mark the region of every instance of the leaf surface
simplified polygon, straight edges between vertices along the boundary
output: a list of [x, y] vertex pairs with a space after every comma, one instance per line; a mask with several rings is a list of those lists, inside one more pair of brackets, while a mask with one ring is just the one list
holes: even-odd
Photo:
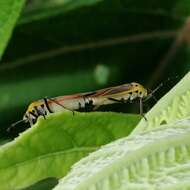
[[188, 118], [185, 120], [155, 129], [150, 132], [149, 131], [130, 137], [123, 138], [111, 143], [92, 153], [87, 157], [82, 159], [72, 167], [72, 169], [59, 183], [53, 190], [84, 190], [88, 189], [101, 190], [111, 190], [115, 189], [124, 190], [135, 190], [139, 189], [146, 190], [156, 189], [163, 190], [188, 189], [190, 188], [190, 139], [190, 119]]
[[77, 0], [79, 1], [71, 0], [50, 0], [46, 1], [42, 0], [34, 0], [30, 2], [29, 2], [27, 6], [25, 8], [25, 12], [24, 10], [23, 16], [20, 20], [19, 24], [27, 23], [37, 20], [49, 17], [59, 15], [57, 14], [62, 14], [67, 12], [81, 7], [92, 6], [97, 3], [103, 1], [101, 0]]
[[73, 163], [74, 163], [91, 152], [98, 149], [102, 145], [110, 142], [121, 137], [126, 136], [130, 133], [140, 119], [139, 116], [122, 114], [108, 113], [75, 113], [74, 117], [71, 112], [67, 113], [59, 113], [50, 115], [46, 120], [40, 118], [36, 125], [22, 134], [12, 142], [8, 143], [0, 148], [0, 182], [2, 190], [9, 190], [23, 188], [43, 179], [51, 177], [59, 178], [65, 175], [70, 169]]
[[10, 38], [14, 27], [19, 16], [23, 6], [25, 2], [25, 0], [8, 0], [4, 1], [0, 1], [0, 38], [1, 36], [0, 45], [0, 60], [2, 56], [5, 49]]

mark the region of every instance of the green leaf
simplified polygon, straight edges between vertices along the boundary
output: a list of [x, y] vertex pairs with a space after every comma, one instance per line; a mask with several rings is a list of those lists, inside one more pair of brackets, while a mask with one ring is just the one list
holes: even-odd
[[147, 190], [155, 189], [164, 190], [189, 189], [190, 187], [190, 130], [190, 117], [188, 119], [159, 128], [136, 135], [132, 137], [129, 137], [118, 140], [105, 146], [81, 160], [73, 166], [71, 172], [61, 180], [54, 190], [84, 190], [88, 189], [99, 190], [112, 190], [116, 189], [121, 190], [138, 190], [136, 189]]
[[4, 1], [0, 1], [0, 38], [1, 36], [0, 45], [0, 60], [2, 56], [5, 49], [10, 38], [14, 27], [19, 16], [23, 6], [25, 2], [25, 0], [8, 0]]
[[184, 77], [177, 85], [158, 101], [158, 102], [146, 115], [148, 122], [142, 119], [132, 133], [133, 134], [137, 134], [143, 131], [149, 130], [158, 126], [162, 124], [167, 124], [180, 119], [190, 116], [190, 84], [190, 72], [184, 76]]
[[59, 178], [64, 176], [69, 170], [73, 163], [74, 163], [91, 152], [98, 149], [102, 145], [110, 142], [114, 140], [128, 135], [136, 125], [140, 118], [139, 116], [113, 113], [103, 113], [99, 112], [95, 113], [76, 113], [73, 115], [69, 111], [64, 113], [58, 113], [50, 115], [46, 120], [40, 118], [37, 123], [30, 129], [23, 133], [13, 141], [5, 145], [0, 148], [0, 179], [1, 189], [7, 190], [23, 188], [43, 179], [50, 177], [54, 177]]
[[26, 5], [24, 13], [23, 15], [19, 22], [19, 24], [27, 23], [44, 18], [59, 15], [57, 14], [65, 13], [74, 9], [87, 6], [91, 6], [99, 2], [104, 1], [102, 0], [77, 0], [79, 1], [71, 0], [50, 0], [46, 1], [42, 0], [34, 0], [30, 2], [29, 2], [27, 6]]

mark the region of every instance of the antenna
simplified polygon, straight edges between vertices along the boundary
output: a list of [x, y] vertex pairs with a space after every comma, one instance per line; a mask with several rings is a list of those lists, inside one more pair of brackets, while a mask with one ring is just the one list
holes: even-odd
[[170, 81], [172, 80], [170, 79], [175, 79], [179, 77], [177, 76], [173, 77], [166, 78], [168, 79], [164, 82], [162, 82], [153, 90], [149, 90], [151, 91], [148, 95], [143, 102], [144, 102], [151, 98], [152, 97], [157, 101], [156, 97], [154, 95], [156, 91], [157, 91], [166, 84]]
[[8, 127], [6, 131], [9, 132], [10, 132], [11, 129], [15, 127], [15, 126], [19, 124], [27, 121], [28, 120], [22, 120], [24, 119], [20, 120], [10, 125], [12, 126]]

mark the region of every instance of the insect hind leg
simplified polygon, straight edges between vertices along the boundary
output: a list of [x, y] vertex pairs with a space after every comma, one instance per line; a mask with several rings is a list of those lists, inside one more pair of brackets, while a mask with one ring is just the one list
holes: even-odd
[[[144, 114], [143, 111], [143, 103], [142, 98], [139, 99], [139, 103], [140, 107], [139, 105], [140, 110], [140, 114], [145, 120], [146, 122], [147, 120], [147, 119]], [[127, 100], [123, 99], [117, 100], [119, 99], [112, 98], [108, 98], [109, 100], [114, 101], [120, 103], [127, 103], [128, 101]], [[132, 101], [130, 101], [128, 102], [132, 103]]]
[[126, 103], [128, 102], [124, 99], [120, 99], [120, 100], [113, 98], [112, 99], [111, 97], [107, 99], [109, 100], [120, 103]]

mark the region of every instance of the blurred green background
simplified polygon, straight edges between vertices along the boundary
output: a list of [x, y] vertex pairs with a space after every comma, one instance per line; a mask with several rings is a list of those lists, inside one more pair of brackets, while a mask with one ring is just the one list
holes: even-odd
[[[144, 0], [140, 1], [134, 0], [35, 0], [26, 1], [20, 16], [15, 26], [11, 37], [2, 57], [0, 67], [0, 131], [1, 138], [6, 137], [6, 129], [12, 123], [22, 118], [28, 104], [32, 101], [42, 98], [46, 96], [50, 97], [94, 90], [105, 87], [136, 81], [148, 88], [154, 89], [161, 81], [166, 81], [168, 77], [172, 77], [179, 76], [179, 79], [173, 79], [171, 83], [167, 83], [156, 95], [158, 98], [164, 95], [190, 68], [190, 55], [188, 43], [188, 35], [182, 40], [177, 40], [179, 36], [184, 34], [182, 30], [189, 27], [185, 24], [190, 12], [190, 5], [188, 0]], [[119, 105], [111, 110], [138, 113], [138, 105], [133, 106], [129, 105]], [[154, 104], [150, 102], [146, 107], [147, 110]], [[10, 4], [12, 0], [7, 0]]]

